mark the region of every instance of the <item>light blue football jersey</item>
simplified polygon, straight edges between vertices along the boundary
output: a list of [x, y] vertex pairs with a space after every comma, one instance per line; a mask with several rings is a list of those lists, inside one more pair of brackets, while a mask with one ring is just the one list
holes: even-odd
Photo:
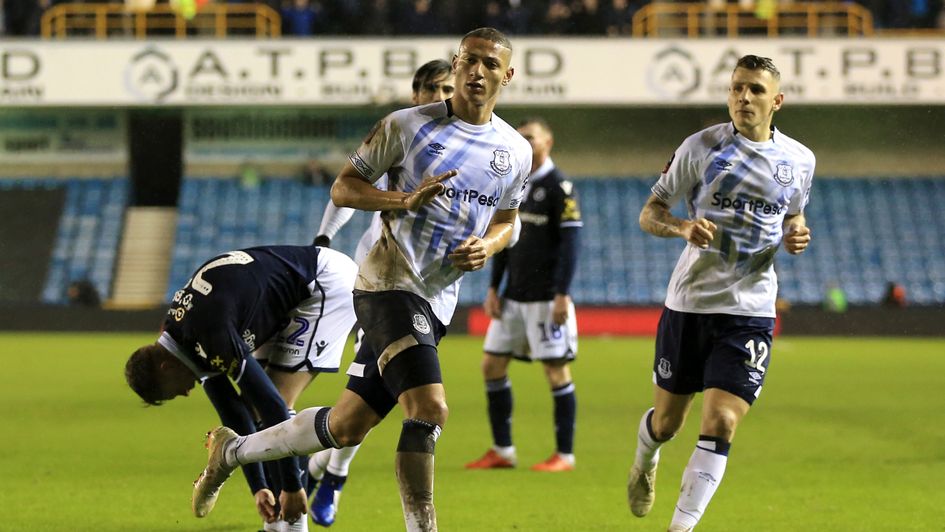
[[404, 290], [415, 293], [428, 301], [438, 319], [444, 324], [449, 324], [456, 305], [462, 272], [455, 268], [446, 256], [470, 235], [483, 236], [496, 210], [518, 209], [531, 165], [532, 150], [528, 142], [513, 128], [493, 113], [490, 123], [472, 126], [452, 114], [451, 101], [447, 101], [396, 111], [380, 121], [349, 160], [361, 175], [373, 183], [386, 172], [388, 177], [388, 190], [410, 192], [419, 187], [423, 179], [457, 168], [459, 174], [443, 182], [447, 189], [427, 205], [416, 211], [385, 211], [382, 216], [381, 236], [362, 263], [355, 289], [367, 291]]
[[688, 243], [678, 260], [670, 280], [665, 304], [670, 309], [683, 312], [716, 313], [751, 316], [774, 317], [777, 292], [777, 278], [774, 269], [774, 257], [783, 237], [784, 216], [802, 213], [808, 201], [815, 167], [815, 158], [811, 150], [775, 129], [769, 141], [754, 142], [738, 134], [731, 122], [707, 128], [687, 138], [675, 153], [673, 159], [652, 189], [654, 195], [671, 206], [681, 200], [685, 201], [691, 219], [703, 217], [717, 224], [716, 236], [706, 250]]

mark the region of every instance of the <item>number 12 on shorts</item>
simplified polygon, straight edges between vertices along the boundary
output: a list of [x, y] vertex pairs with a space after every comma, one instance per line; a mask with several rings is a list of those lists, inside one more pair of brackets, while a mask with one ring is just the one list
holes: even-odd
[[746, 366], [753, 368], [763, 374], [766, 371], [764, 365], [763, 365], [769, 354], [768, 344], [764, 342], [757, 342], [757, 349], [755, 340], [751, 338], [745, 345], [751, 358], [745, 362]]

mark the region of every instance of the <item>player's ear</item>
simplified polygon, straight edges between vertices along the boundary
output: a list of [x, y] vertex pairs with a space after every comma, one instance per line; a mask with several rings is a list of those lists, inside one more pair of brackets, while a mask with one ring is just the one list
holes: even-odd
[[776, 111], [780, 110], [781, 107], [783, 103], [785, 97], [784, 93], [778, 93], [774, 100], [773, 110]]
[[509, 67], [506, 71], [502, 81], [502, 85], [507, 86], [511, 81], [514, 74], [514, 69], [513, 67]]
[[459, 58], [458, 54], [454, 54], [452, 57], [451, 62], [451, 73], [455, 74], [457, 70], [457, 64], [459, 60]]

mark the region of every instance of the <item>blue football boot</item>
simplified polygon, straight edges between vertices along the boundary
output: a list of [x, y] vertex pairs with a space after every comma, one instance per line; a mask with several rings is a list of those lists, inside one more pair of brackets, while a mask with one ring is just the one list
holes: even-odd
[[332, 525], [335, 520], [342, 488], [347, 478], [348, 477], [342, 477], [326, 472], [319, 483], [317, 490], [311, 504], [311, 516], [313, 521], [319, 526], [328, 527]]

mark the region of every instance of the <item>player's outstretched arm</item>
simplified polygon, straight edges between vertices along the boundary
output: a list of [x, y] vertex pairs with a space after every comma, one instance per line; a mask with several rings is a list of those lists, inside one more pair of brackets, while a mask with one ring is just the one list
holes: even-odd
[[705, 218], [700, 218], [693, 220], [683, 220], [672, 215], [669, 206], [654, 195], [651, 195], [641, 212], [639, 219], [640, 226], [645, 231], [658, 237], [680, 237], [698, 247], [706, 249], [713, 239], [717, 228], [713, 222]]
[[381, 190], [375, 187], [363, 177], [351, 163], [347, 162], [337, 177], [331, 189], [331, 199], [336, 206], [369, 211], [404, 210], [416, 210], [429, 203], [435, 196], [443, 191], [445, 187], [442, 182], [456, 175], [458, 170], [452, 170], [425, 179], [418, 188], [410, 193]]
[[801, 212], [800, 214], [786, 216], [783, 223], [784, 231], [783, 244], [786, 251], [791, 254], [796, 255], [804, 252], [808, 246], [811, 240], [811, 231], [806, 225], [806, 218]]

